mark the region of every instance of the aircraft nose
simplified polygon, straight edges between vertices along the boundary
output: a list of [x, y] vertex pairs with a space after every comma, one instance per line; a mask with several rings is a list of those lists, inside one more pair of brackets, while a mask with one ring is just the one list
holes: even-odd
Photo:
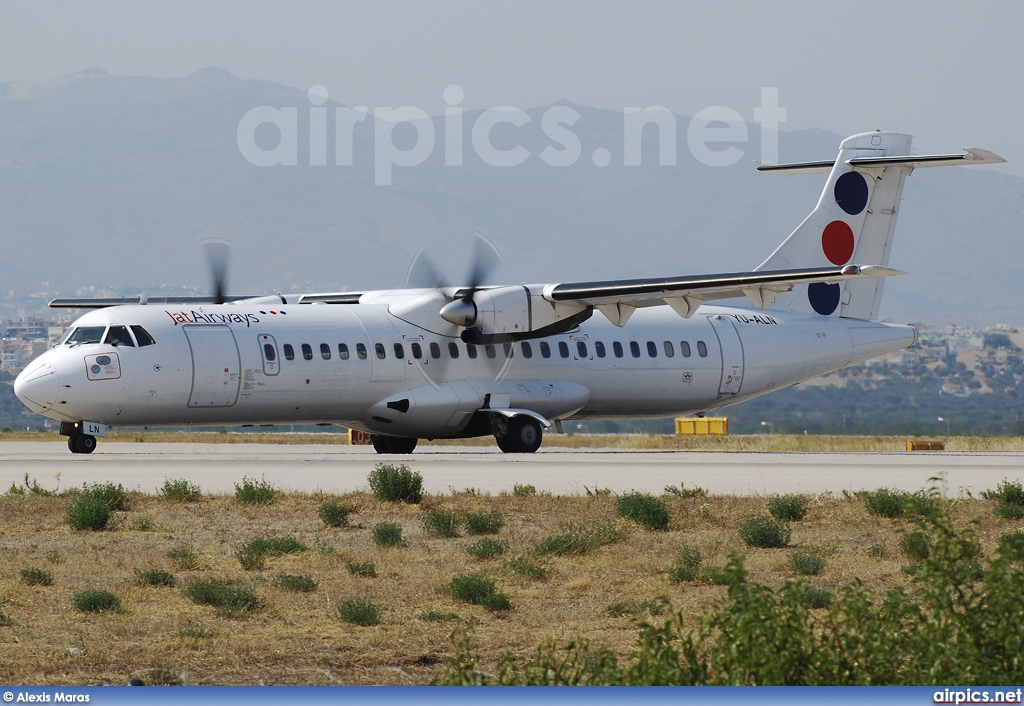
[[43, 362], [37, 362], [24, 370], [18, 375], [14, 383], [14, 391], [16, 395], [23, 403], [34, 411], [40, 413], [47, 411], [55, 404], [59, 390], [58, 376], [55, 367], [49, 363]]

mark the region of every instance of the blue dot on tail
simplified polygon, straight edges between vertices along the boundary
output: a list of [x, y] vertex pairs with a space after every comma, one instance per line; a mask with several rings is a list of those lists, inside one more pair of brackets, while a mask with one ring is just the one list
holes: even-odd
[[866, 207], [869, 195], [867, 183], [863, 175], [858, 172], [847, 172], [839, 177], [834, 186], [834, 194], [836, 202], [847, 214], [854, 215], [860, 214]]
[[827, 316], [832, 314], [837, 308], [839, 304], [841, 293], [841, 289], [839, 283], [831, 284], [819, 282], [808, 284], [807, 291], [808, 299], [814, 311], [821, 315]]

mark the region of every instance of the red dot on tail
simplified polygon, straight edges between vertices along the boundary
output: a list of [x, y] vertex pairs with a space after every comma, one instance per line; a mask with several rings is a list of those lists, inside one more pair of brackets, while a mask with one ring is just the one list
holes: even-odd
[[829, 223], [822, 232], [822, 250], [830, 262], [836, 265], [847, 264], [853, 255], [855, 242], [853, 232], [849, 225], [842, 221], [837, 220]]

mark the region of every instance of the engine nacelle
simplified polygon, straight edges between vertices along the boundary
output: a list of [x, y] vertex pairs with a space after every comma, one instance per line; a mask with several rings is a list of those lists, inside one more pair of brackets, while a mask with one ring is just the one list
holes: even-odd
[[508, 337], [507, 340], [522, 340], [550, 335], [570, 330], [593, 315], [592, 306], [577, 302], [552, 302], [543, 298], [543, 285], [519, 285], [480, 290], [474, 293], [473, 299], [476, 309], [476, 316], [469, 329], [484, 339], [491, 337]]

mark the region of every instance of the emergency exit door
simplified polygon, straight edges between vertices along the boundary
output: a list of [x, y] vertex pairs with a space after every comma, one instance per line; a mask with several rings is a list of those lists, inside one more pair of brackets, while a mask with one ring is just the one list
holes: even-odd
[[736, 325], [730, 318], [721, 316], [711, 316], [709, 319], [719, 340], [722, 363], [722, 370], [719, 393], [719, 397], [734, 396], [739, 393], [742, 383], [744, 367], [744, 354], [742, 345]]

